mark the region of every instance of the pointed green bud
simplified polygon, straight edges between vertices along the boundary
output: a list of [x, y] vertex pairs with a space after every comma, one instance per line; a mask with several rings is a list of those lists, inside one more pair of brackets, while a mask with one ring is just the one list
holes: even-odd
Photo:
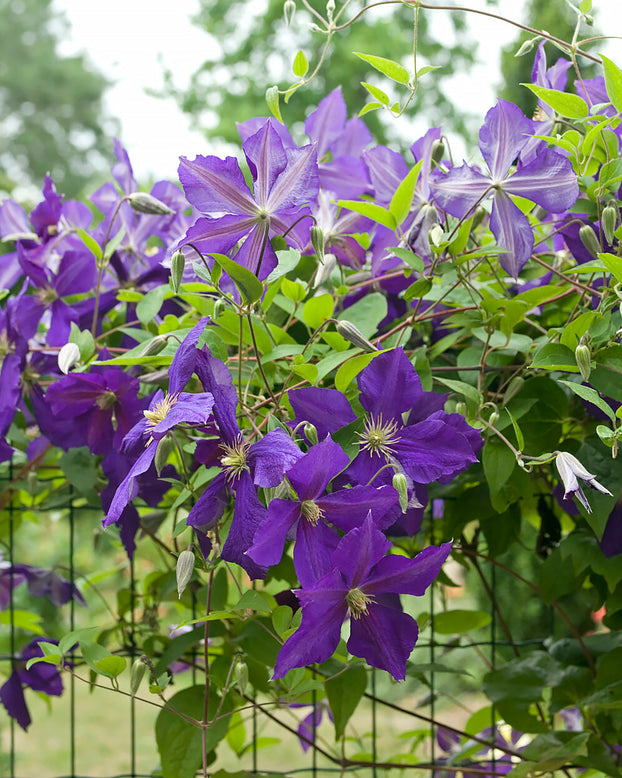
[[503, 405], [507, 405], [510, 401], [521, 389], [525, 382], [524, 378], [520, 376], [515, 376], [509, 383], [505, 393], [503, 401]]
[[439, 164], [443, 159], [445, 152], [445, 146], [442, 140], [436, 140], [432, 143], [431, 156], [432, 168], [436, 165], [433, 163]]
[[154, 459], [154, 462], [158, 476], [159, 477], [163, 469], [167, 463], [174, 446], [173, 438], [171, 433], [168, 433], [158, 442]]
[[595, 257], [601, 252], [601, 247], [597, 236], [593, 229], [590, 225], [583, 225], [579, 231], [579, 236], [586, 250]]
[[174, 293], [178, 293], [181, 286], [185, 267], [185, 257], [182, 251], [176, 251], [171, 258], [171, 282]]
[[39, 480], [37, 472], [33, 470], [29, 470], [26, 480], [28, 494], [32, 497], [36, 496]]
[[171, 215], [176, 213], [164, 203], [150, 194], [143, 192], [133, 192], [125, 197], [134, 210], [141, 213], [156, 215]]
[[335, 10], [335, 0], [328, 0], [327, 4], [326, 5], [326, 9], [327, 17], [329, 21], [332, 21], [334, 12]]
[[488, 422], [491, 426], [496, 427], [497, 423], [499, 422], [500, 416], [497, 410], [494, 410], [491, 414], [489, 418]]
[[456, 403], [455, 412], [462, 415], [466, 417], [467, 415], [467, 406], [465, 402], [461, 401], [460, 401]]
[[408, 485], [406, 477], [403, 473], [394, 473], [392, 484], [398, 493], [400, 505], [403, 514], [406, 512], [408, 505]]
[[237, 690], [242, 696], [244, 695], [248, 684], [249, 676], [248, 667], [241, 657], [238, 657], [233, 674], [233, 678], [234, 684]]
[[310, 423], [306, 423], [303, 428], [304, 433], [306, 438], [312, 445], [318, 444], [318, 436], [316, 427]]
[[176, 575], [178, 594], [180, 599], [193, 574], [195, 559], [194, 552], [190, 549], [186, 549], [179, 554], [176, 566]]
[[212, 317], [215, 320], [225, 311], [226, 307], [226, 303], [220, 298], [215, 301]]
[[158, 355], [163, 350], [167, 343], [168, 337], [164, 335], [159, 335], [146, 343], [140, 354], [141, 357]]
[[347, 320], [341, 320], [336, 323], [336, 329], [339, 334], [354, 345], [368, 352], [376, 352], [377, 350], [375, 346], [366, 338], [363, 335], [358, 328]]
[[57, 360], [59, 368], [65, 376], [73, 366], [79, 362], [80, 358], [80, 351], [78, 345], [74, 343], [67, 343], [60, 349]]
[[296, 5], [295, 0], [287, 0], [284, 4], [284, 14], [286, 25], [290, 26], [296, 11]]
[[147, 667], [142, 656], [134, 661], [130, 673], [130, 693], [134, 696], [136, 695], [147, 670]]
[[601, 220], [601, 225], [607, 241], [610, 245], [614, 242], [617, 217], [617, 211], [616, 207], [609, 203], [602, 211]]
[[590, 349], [584, 344], [579, 344], [575, 350], [575, 358], [583, 380], [587, 382], [591, 372], [591, 356]]
[[311, 241], [313, 248], [320, 263], [324, 263], [324, 248], [325, 244], [323, 231], [318, 225], [314, 224], [310, 230]]

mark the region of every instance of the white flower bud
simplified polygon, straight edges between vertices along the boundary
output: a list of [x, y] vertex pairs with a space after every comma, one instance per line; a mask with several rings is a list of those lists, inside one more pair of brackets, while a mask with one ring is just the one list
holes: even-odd
[[296, 9], [296, 5], [295, 0], [287, 0], [284, 4], [284, 15], [287, 26], [291, 25]]
[[368, 352], [376, 352], [377, 350], [375, 346], [366, 338], [363, 335], [357, 327], [347, 320], [341, 320], [336, 323], [336, 329], [339, 334], [354, 345]]
[[78, 345], [74, 343], [66, 343], [60, 350], [58, 356], [58, 365], [61, 372], [66, 375], [73, 366], [79, 362], [80, 358], [80, 351]]

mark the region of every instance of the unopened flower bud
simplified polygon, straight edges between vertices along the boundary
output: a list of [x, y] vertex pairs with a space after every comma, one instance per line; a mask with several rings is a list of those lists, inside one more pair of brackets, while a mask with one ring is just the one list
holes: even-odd
[[146, 343], [140, 354], [141, 357], [152, 356], [159, 354], [163, 350], [167, 343], [168, 338], [164, 335], [159, 335]]
[[130, 673], [130, 692], [133, 696], [137, 694], [139, 688], [143, 678], [147, 670], [147, 667], [142, 656], [134, 661]]
[[185, 267], [185, 257], [182, 251], [175, 251], [171, 258], [171, 282], [174, 293], [178, 293], [181, 286]]
[[354, 345], [368, 352], [376, 352], [377, 350], [375, 346], [367, 339], [363, 335], [356, 326], [346, 320], [341, 320], [336, 323], [336, 329], [339, 334]]
[[316, 288], [325, 282], [330, 276], [337, 264], [337, 259], [335, 255], [330, 253], [324, 255], [324, 263], [318, 266], [314, 279], [313, 288]]
[[60, 350], [58, 356], [58, 365], [61, 372], [66, 375], [73, 366], [79, 362], [80, 358], [80, 351], [78, 345], [74, 343], [66, 343]]
[[603, 209], [601, 216], [601, 225], [608, 244], [612, 245], [615, 238], [615, 231], [617, 219], [617, 209], [611, 203]]
[[590, 225], [583, 225], [579, 231], [579, 236], [586, 250], [595, 257], [601, 252], [601, 247], [596, 234]]
[[575, 350], [575, 358], [583, 380], [587, 382], [591, 372], [591, 356], [590, 349], [584, 344], [579, 344]]
[[495, 427], [498, 422], [499, 422], [500, 416], [497, 410], [494, 410], [491, 414], [489, 418], [488, 422], [491, 426]]
[[524, 378], [520, 376], [515, 376], [510, 382], [507, 387], [503, 401], [503, 405], [507, 405], [510, 401], [521, 389], [525, 382]]
[[441, 162], [444, 156], [445, 152], [445, 146], [442, 140], [437, 139], [433, 142], [431, 152], [431, 162], [437, 164]]
[[435, 224], [429, 231], [429, 239], [432, 244], [437, 247], [442, 243], [444, 235], [443, 228], [439, 224]]
[[468, 415], [467, 414], [467, 406], [465, 402], [461, 401], [460, 401], [456, 403], [455, 412], [464, 416]]
[[249, 678], [248, 665], [240, 658], [238, 658], [234, 669], [233, 676], [234, 684], [238, 692], [242, 695], [245, 693], [248, 683]]
[[169, 215], [174, 214], [174, 211], [161, 201], [152, 195], [144, 192], [133, 192], [125, 197], [133, 209], [141, 213], [156, 215]]
[[318, 259], [320, 263], [324, 263], [324, 235], [322, 229], [318, 225], [314, 224], [310, 230], [311, 243]]
[[224, 301], [220, 298], [215, 301], [213, 310], [212, 317], [215, 320], [225, 311], [226, 305]]
[[284, 4], [284, 15], [287, 26], [291, 25], [296, 9], [296, 5], [295, 0], [287, 0]]
[[158, 442], [154, 458], [154, 462], [158, 476], [159, 477], [163, 469], [167, 463], [174, 446], [174, 442], [171, 433], [168, 433]]
[[316, 427], [312, 424], [308, 422], [303, 427], [304, 434], [308, 441], [313, 445], [318, 444], [318, 436]]
[[332, 20], [335, 9], [335, 0], [328, 0], [326, 7], [327, 16], [329, 20]]
[[392, 484], [398, 493], [400, 506], [403, 514], [406, 512], [408, 505], [408, 485], [407, 480], [404, 474], [398, 472], [393, 475]]
[[178, 594], [180, 599], [193, 574], [195, 559], [194, 552], [190, 549], [186, 549], [179, 554], [176, 566], [176, 575]]

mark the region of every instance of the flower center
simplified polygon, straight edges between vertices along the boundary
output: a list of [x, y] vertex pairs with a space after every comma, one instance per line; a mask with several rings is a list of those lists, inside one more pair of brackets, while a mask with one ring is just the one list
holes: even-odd
[[350, 614], [354, 619], [358, 619], [362, 616], [366, 616], [368, 613], [368, 605], [375, 602], [372, 596], [366, 595], [360, 588], [353, 588], [346, 593], [346, 600]]
[[[108, 409], [115, 405], [117, 398], [113, 391], [108, 390], [100, 394], [96, 399], [96, 404], [99, 408], [103, 410]], [[150, 412], [148, 410], [145, 414]]]
[[379, 454], [383, 455], [388, 459], [393, 452], [393, 446], [401, 439], [397, 433], [398, 429], [398, 423], [394, 420], [384, 423], [381, 414], [377, 419], [371, 416], [366, 420], [363, 433], [358, 433], [361, 438], [359, 444], [364, 450], [368, 450], [372, 454]]
[[42, 304], [47, 306], [52, 304], [58, 297], [57, 291], [50, 287], [42, 287], [39, 291], [37, 296]]
[[317, 504], [310, 500], [305, 500], [301, 505], [301, 512], [303, 516], [311, 525], [315, 526], [318, 522], [318, 521], [324, 517], [324, 512]]
[[[160, 402], [157, 403], [153, 409], [142, 411], [147, 420], [145, 434], [149, 434], [155, 427], [167, 417], [179, 397], [179, 393], [171, 394], [167, 393]], [[151, 434], [146, 444], [147, 446], [154, 440]]]
[[226, 472], [226, 477], [229, 482], [240, 476], [245, 470], [249, 470], [247, 462], [250, 444], [244, 442], [241, 437], [233, 445], [221, 444], [224, 455], [220, 457], [220, 461]]

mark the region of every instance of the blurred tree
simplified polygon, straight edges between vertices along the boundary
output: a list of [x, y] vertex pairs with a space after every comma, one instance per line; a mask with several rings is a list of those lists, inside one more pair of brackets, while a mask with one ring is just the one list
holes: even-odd
[[[523, 31], [514, 41], [501, 51], [501, 71], [502, 79], [499, 96], [516, 104], [529, 116], [533, 116], [538, 100], [531, 91], [519, 84], [530, 83], [535, 52], [536, 48], [520, 57], [515, 56], [522, 44], [534, 36]], [[572, 41], [577, 21], [577, 14], [565, 0], [553, 0], [547, 3], [540, 0], [531, 0], [521, 17], [526, 24], [535, 29], [548, 31], [557, 37], [568, 42]], [[546, 46], [547, 60], [549, 67], [565, 55], [551, 43]], [[596, 74], [594, 65], [581, 61], [582, 77], [592, 77]], [[582, 37], [590, 37], [600, 34], [583, 22], [580, 31]], [[568, 72], [568, 84], [573, 84], [577, 74], [571, 68]]]
[[4, 186], [8, 188], [7, 182], [21, 183], [28, 179], [38, 186], [47, 172], [51, 174], [58, 191], [70, 196], [76, 196], [96, 171], [104, 169], [112, 154], [111, 121], [104, 116], [102, 100], [108, 81], [88, 65], [83, 56], [63, 57], [58, 50], [58, 43], [67, 32], [68, 21], [52, 9], [52, 0], [0, 0], [0, 134], [3, 142], [0, 148], [0, 167], [3, 171]]
[[[294, 82], [292, 63], [298, 50], [303, 49], [312, 69], [318, 61], [325, 37], [308, 29], [313, 17], [299, 4], [290, 28], [285, 25], [282, 0], [200, 0], [200, 10], [194, 21], [211, 36], [210, 55], [186, 89], [176, 88], [171, 71], [165, 74], [165, 94], [175, 96], [182, 110], [194, 118], [195, 125], [209, 136], [239, 143], [234, 122], [269, 114], [264, 98], [267, 87], [276, 83], [281, 88]], [[356, 113], [371, 98], [359, 82], [365, 80], [387, 91], [392, 99], [404, 100], [406, 92], [355, 57], [354, 51], [370, 53], [400, 61], [412, 70], [413, 28], [413, 8], [397, 6], [388, 11], [376, 9], [364, 14], [350, 27], [335, 34], [320, 73], [309, 85], [298, 90], [286, 106], [281, 102], [283, 115], [289, 127], [303, 121], [310, 108], [340, 83], [350, 113]], [[438, 124], [450, 121], [457, 131], [465, 131], [465, 113], [445, 96], [439, 86], [439, 78], [464, 69], [475, 60], [475, 47], [466, 35], [466, 19], [464, 14], [443, 15], [419, 11], [418, 66], [435, 65], [443, 68], [423, 78], [407, 115], [424, 114], [428, 123]], [[403, 122], [393, 122], [384, 110], [365, 115], [368, 126], [380, 142], [398, 138], [404, 131]], [[310, 4], [320, 13], [325, 14], [327, 0], [310, 0]], [[346, 18], [351, 18], [364, 4], [357, 0], [349, 6]]]

